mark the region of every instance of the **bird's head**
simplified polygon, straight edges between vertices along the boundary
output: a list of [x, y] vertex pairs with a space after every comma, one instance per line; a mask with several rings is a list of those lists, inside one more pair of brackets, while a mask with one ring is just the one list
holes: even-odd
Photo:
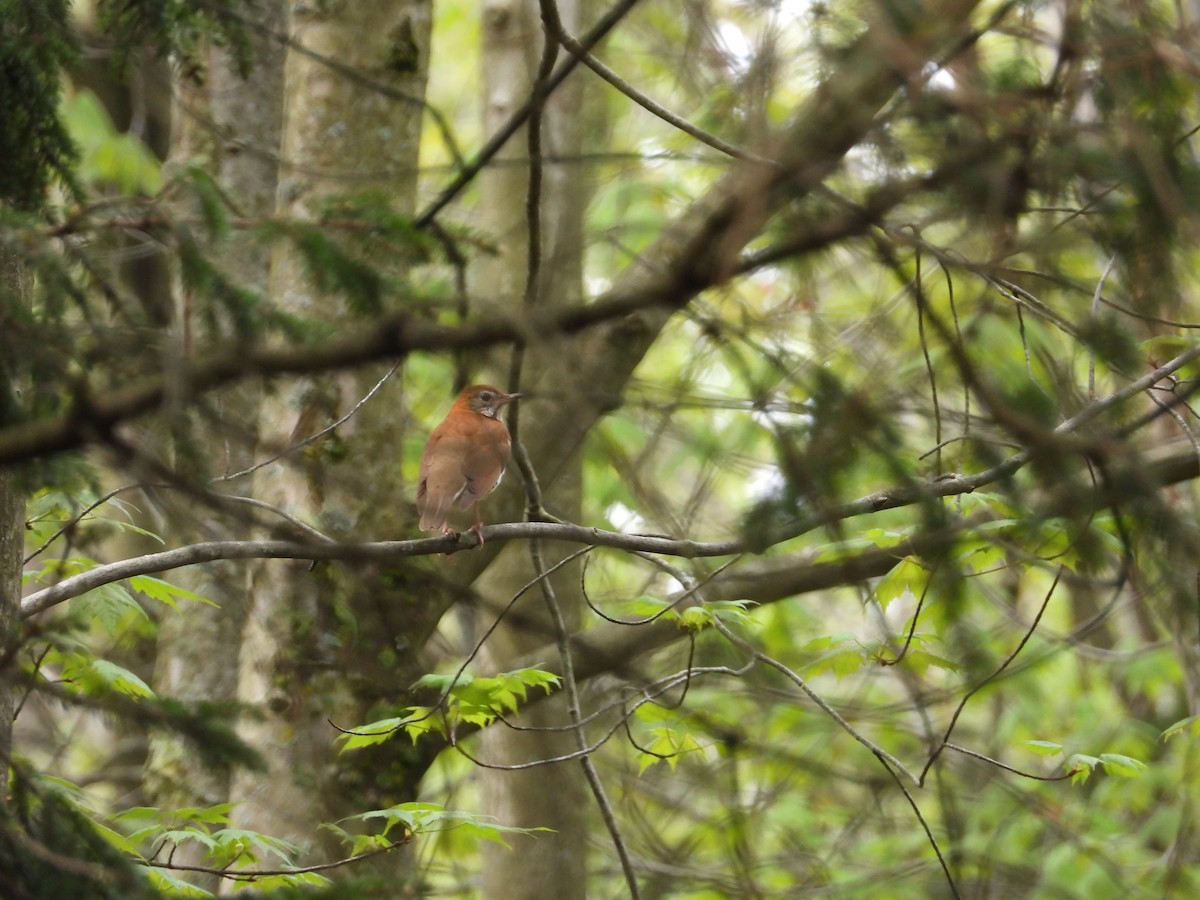
[[463, 390], [456, 403], [476, 413], [492, 418], [496, 418], [499, 411], [503, 406], [520, 398], [521, 394], [517, 393], [506, 393], [491, 385], [473, 385]]

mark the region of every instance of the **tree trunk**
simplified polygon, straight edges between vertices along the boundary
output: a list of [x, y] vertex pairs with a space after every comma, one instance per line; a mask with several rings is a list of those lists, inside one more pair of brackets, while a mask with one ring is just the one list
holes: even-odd
[[[9, 653], [13, 638], [13, 627], [20, 598], [23, 539], [24, 498], [11, 471], [0, 472], [0, 646], [7, 661], [6, 668], [16, 663], [10, 658]], [[13, 709], [11, 693], [6, 686], [0, 685], [0, 759], [8, 759], [10, 752]]]
[[[9, 681], [6, 670], [17, 665], [17, 631], [19, 624], [19, 606], [21, 597], [25, 531], [24, 527], [26, 486], [21, 484], [21, 467], [0, 468], [0, 659], [4, 660], [4, 666], [0, 667], [0, 763], [7, 769], [12, 747], [12, 731], [14, 712], [14, 698], [8, 687]], [[29, 303], [30, 281], [18, 257], [0, 247], [0, 296], [8, 295], [14, 303], [25, 305]], [[21, 391], [16, 372], [5, 365], [0, 365], [0, 421], [10, 421], [9, 401]], [[0, 792], [0, 808], [7, 803], [7, 791]]]
[[[548, 104], [541, 125], [541, 269], [534, 296], [526, 297], [529, 235], [525, 201], [530, 182], [529, 165], [495, 166], [482, 175], [482, 223], [501, 250], [496, 257], [482, 261], [477, 271], [484, 289], [474, 293], [496, 296], [512, 311], [531, 301], [541, 306], [577, 303], [582, 295], [582, 224], [587, 192], [580, 166], [566, 161], [578, 159], [581, 143], [581, 80], [576, 76], [563, 85]], [[579, 761], [518, 770], [484, 769], [485, 811], [501, 823], [524, 827], [545, 826], [555, 830], [524, 841], [512, 851], [490, 844], [484, 847], [484, 896], [492, 898], [582, 898], [586, 892], [587, 802]], [[489, 0], [484, 19], [485, 133], [491, 133], [529, 96], [543, 43], [537, 3], [530, 0]], [[532, 343], [526, 349], [519, 386], [528, 396], [519, 405], [515, 435], [537, 432], [544, 411], [573, 401], [560, 391], [574, 365], [572, 343], [558, 337], [553, 348]], [[553, 639], [554, 627], [543, 592], [535, 586], [518, 601], [483, 648], [487, 666], [502, 670], [521, 655]], [[577, 748], [572, 731], [518, 731], [497, 725], [483, 734], [483, 756], [489, 764], [512, 766], [569, 754]], [[511, 598], [536, 575], [528, 544], [508, 545], [475, 585], [482, 599], [478, 632], [490, 626]], [[555, 459], [556, 474], [542, 484], [544, 505], [553, 513], [577, 522], [580, 509], [580, 462], [578, 453], [568, 449], [565, 459]], [[569, 630], [578, 626], [580, 601], [578, 566], [568, 565], [549, 579]], [[517, 725], [534, 728], [569, 724], [564, 693], [516, 718]], [[507, 144], [499, 159], [524, 163], [531, 151], [524, 131]], [[579, 11], [576, 3], [559, 3], [559, 10], [569, 30], [577, 31]], [[546, 568], [560, 561], [569, 548], [553, 545], [542, 548]], [[530, 460], [538, 473], [548, 469], [544, 453]]]
[[[242, 735], [267, 757], [268, 773], [239, 773], [231, 794], [242, 802], [234, 814], [235, 824], [312, 846], [328, 837], [311, 829], [318, 823], [413, 798], [416, 783], [407, 773], [407, 749], [398, 742], [338, 758], [329, 721], [349, 726], [364, 721], [374, 706], [397, 703], [402, 689], [422, 667], [411, 651], [436, 624], [436, 591], [423, 591], [417, 573], [366, 565], [316, 567], [297, 561], [265, 564], [255, 571], [239, 676], [239, 698], [258, 712], [243, 725]], [[339, 195], [387, 197], [392, 211], [409, 214], [414, 204], [418, 148], [431, 25], [428, 2], [292, 3], [292, 37], [333, 64], [292, 49], [286, 57], [282, 154], [288, 176], [281, 181], [277, 214], [302, 221], [315, 218], [323, 201]], [[401, 433], [397, 387], [393, 381], [330, 438], [256, 474], [253, 494], [332, 535], [368, 539], [396, 537], [403, 524], [398, 458]], [[260, 422], [262, 445], [279, 450], [321, 429], [358, 402], [387, 369], [279, 386], [263, 406]], [[293, 247], [279, 247], [270, 279], [274, 302], [297, 315], [334, 323], [349, 312], [313, 288], [303, 260]], [[350, 79], [337, 68], [350, 66], [385, 91]], [[346, 855], [346, 848], [327, 844], [318, 856]], [[396, 865], [391, 853], [379, 865]]]
[[[236, 63], [222, 50], [213, 48], [203, 86], [177, 78], [174, 94], [181, 99], [174, 118], [171, 157], [181, 165], [204, 158], [243, 216], [267, 217], [274, 210], [282, 107], [283, 47], [279, 42], [258, 36], [254, 49], [254, 70], [245, 80], [236, 72]], [[247, 567], [240, 563], [225, 562], [185, 570], [177, 576], [182, 585], [217, 604], [186, 603], [161, 617], [154, 684], [158, 693], [180, 699], [231, 702], [237, 697], [238, 654], [245, 622], [249, 584]], [[147, 768], [147, 790], [161, 809], [212, 805], [230, 800], [230, 774], [198, 765], [183, 742], [164, 733], [153, 738]], [[238, 433], [213, 436], [200, 451], [219, 474], [232, 474], [253, 464], [253, 424], [258, 418], [259, 392], [248, 384], [226, 391], [218, 401], [224, 417]], [[262, 244], [237, 239], [223, 249], [224, 270], [236, 283], [266, 293], [271, 252]], [[222, 533], [222, 522], [196, 520], [204, 512], [193, 505], [183, 514], [171, 517], [171, 523], [185, 523], [186, 533], [175, 534], [171, 543], [182, 543]], [[261, 7], [260, 25], [274, 32], [286, 32], [287, 0], [270, 0]], [[177, 339], [186, 354], [190, 304], [181, 285], [176, 285]], [[183, 865], [201, 863], [201, 845], [187, 842], [176, 851], [175, 860]], [[202, 875], [196, 882], [211, 890], [217, 889], [217, 878]]]
[[[21, 580], [24, 540], [24, 495], [18, 482], [19, 470], [11, 468], [0, 469], [0, 659], [5, 660], [5, 669], [16, 665], [14, 627], [18, 622], [17, 613], [21, 596]], [[6, 767], [11, 751], [13, 715], [13, 699], [5, 672], [0, 668], [0, 759]], [[20, 297], [26, 290], [19, 263], [0, 250], [0, 291]], [[0, 384], [0, 405], [7, 400], [8, 392], [15, 390], [15, 385]], [[0, 793], [0, 807], [6, 803], [5, 797]], [[0, 368], [0, 378], [6, 378], [5, 372]]]

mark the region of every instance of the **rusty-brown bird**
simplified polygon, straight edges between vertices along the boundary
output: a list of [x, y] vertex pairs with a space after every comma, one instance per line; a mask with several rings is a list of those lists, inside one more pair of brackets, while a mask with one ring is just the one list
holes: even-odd
[[420, 464], [417, 503], [421, 530], [439, 529], [448, 534], [454, 530], [446, 523], [452, 508], [466, 509], [474, 504], [475, 521], [470, 530], [482, 545], [480, 501], [500, 483], [511, 454], [510, 438], [506, 425], [497, 415], [505, 405], [519, 398], [517, 393], [506, 393], [491, 385], [473, 385], [463, 390], [440, 425], [432, 432], [424, 450]]

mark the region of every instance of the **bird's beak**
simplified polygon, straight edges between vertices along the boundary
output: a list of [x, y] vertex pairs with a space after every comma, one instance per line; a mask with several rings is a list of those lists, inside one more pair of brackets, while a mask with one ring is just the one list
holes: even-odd
[[498, 406], [503, 406], [516, 400], [520, 399], [523, 395], [517, 391], [516, 393], [504, 394], [498, 399]]

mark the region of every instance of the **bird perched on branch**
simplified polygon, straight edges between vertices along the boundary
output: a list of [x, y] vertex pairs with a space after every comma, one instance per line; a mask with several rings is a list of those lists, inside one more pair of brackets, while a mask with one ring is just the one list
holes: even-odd
[[500, 482], [511, 454], [510, 436], [505, 423], [497, 416], [502, 408], [520, 397], [518, 393], [506, 393], [491, 385], [472, 385], [461, 392], [443, 421], [432, 432], [422, 455], [416, 501], [422, 530], [439, 529], [447, 535], [454, 530], [446, 523], [452, 508], [466, 509], [474, 504], [475, 523], [469, 530], [483, 545], [480, 503]]

